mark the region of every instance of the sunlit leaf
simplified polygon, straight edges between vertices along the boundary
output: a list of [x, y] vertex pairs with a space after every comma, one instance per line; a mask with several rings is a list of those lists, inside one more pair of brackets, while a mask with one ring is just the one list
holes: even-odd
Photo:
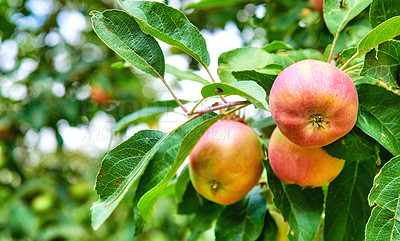
[[348, 0], [344, 1], [340, 0], [325, 0], [323, 7], [324, 19], [327, 26], [331, 34], [335, 36], [344, 29], [344, 28], [348, 23], [365, 9], [369, 6], [372, 0]]
[[261, 109], [268, 110], [268, 104], [266, 101], [266, 94], [263, 88], [254, 81], [241, 81], [230, 84], [222, 83], [215, 83], [209, 84], [203, 87], [201, 91], [202, 96], [206, 98], [207, 97], [219, 95], [238, 95], [247, 99], [256, 107]]
[[133, 16], [143, 31], [166, 43], [179, 48], [190, 55], [204, 66], [208, 66], [210, 62], [209, 54], [206, 47], [206, 43], [199, 31], [187, 18], [184, 13], [172, 7], [168, 6], [163, 3], [155, 1], [119, 0], [120, 4], [127, 12]]

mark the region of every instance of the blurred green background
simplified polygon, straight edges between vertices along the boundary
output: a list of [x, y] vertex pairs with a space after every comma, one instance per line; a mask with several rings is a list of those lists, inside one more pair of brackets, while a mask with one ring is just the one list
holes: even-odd
[[[132, 210], [129, 194], [100, 229], [95, 231], [91, 228], [90, 207], [98, 198], [94, 190], [94, 183], [101, 159], [110, 146], [110, 132], [113, 124], [125, 115], [141, 108], [152, 101], [166, 98], [166, 91], [160, 82], [125, 65], [118, 56], [105, 46], [92, 30], [89, 11], [119, 8], [116, 0], [0, 0], [0, 241], [19, 240], [132, 240]], [[297, 48], [314, 47], [321, 51], [332, 40], [321, 20], [319, 13], [311, 9], [308, 1], [281, 0], [277, 1], [206, 1], [209, 5], [200, 5], [187, 9], [190, 4], [197, 1], [164, 1], [177, 8], [183, 9], [193, 23], [202, 30], [208, 45], [212, 60], [212, 70], [216, 70], [218, 54], [244, 45], [261, 47], [274, 40], [283, 40]], [[164, 197], [158, 204], [148, 227], [138, 240], [185, 240], [188, 236], [188, 226], [191, 220], [190, 216], [176, 215], [174, 197]], [[164, 47], [167, 62], [182, 69], [199, 70], [199, 65], [177, 49]], [[163, 124], [155, 122], [129, 128], [125, 135], [115, 139], [114, 144], [141, 128], [159, 128]], [[169, 77], [171, 84], [176, 91], [186, 97], [191, 95], [187, 93], [188, 83], [176, 81]], [[344, 33], [339, 45], [353, 44]], [[202, 236], [204, 240], [214, 239], [211, 231]]]

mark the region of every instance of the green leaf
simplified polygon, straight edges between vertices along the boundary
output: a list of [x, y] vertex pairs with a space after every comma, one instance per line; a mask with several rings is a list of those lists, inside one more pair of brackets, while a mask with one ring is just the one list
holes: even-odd
[[164, 56], [160, 47], [156, 40], [152, 37], [146, 34], [140, 29], [138, 25], [130, 15], [122, 11], [116, 10], [107, 10], [102, 13], [97, 11], [93, 11], [90, 13], [92, 16], [93, 29], [102, 41], [108, 45], [114, 51], [128, 62], [140, 70], [153, 76], [158, 78], [164, 76], [165, 66]]
[[400, 16], [396, 16], [396, 17], [391, 18], [380, 24], [368, 33], [360, 42], [357, 47], [359, 53], [361, 53], [370, 49], [399, 35], [400, 35]]
[[134, 208], [135, 234], [139, 234], [147, 223], [150, 217], [159, 196], [174, 176], [175, 176], [176, 172], [205, 131], [214, 123], [231, 112], [226, 112], [228, 113], [217, 115], [214, 113], [209, 113], [194, 119], [174, 131], [159, 145], [153, 158], [144, 173], [139, 183], [138, 189], [133, 203], [138, 204]]
[[289, 44], [282, 41], [276, 40], [275, 40], [263, 47], [264, 50], [270, 53], [272, 53], [276, 52], [280, 50], [291, 50], [295, 49]]
[[183, 71], [171, 65], [167, 64], [166, 67], [166, 72], [175, 76], [179, 81], [186, 80], [191, 80], [205, 85], [209, 83], [209, 82], [198, 75], [192, 72], [188, 71]]
[[400, 125], [397, 123], [400, 123], [400, 97], [392, 92], [378, 86], [367, 84], [361, 84], [357, 86], [359, 98], [359, 113], [356, 125], [367, 134], [373, 138], [395, 156], [400, 154]]
[[370, 10], [369, 19], [372, 26], [373, 27], [375, 27], [381, 23], [395, 16], [399, 16], [400, 14], [400, 2], [397, 0], [374, 0], [371, 5]]
[[325, 48], [322, 59], [323, 62], [327, 62], [329, 57], [329, 54], [331, 50], [332, 46], [332, 44], [330, 44]]
[[400, 87], [398, 83], [400, 66], [400, 41], [390, 40], [379, 45], [378, 52], [374, 49], [366, 54], [364, 66], [361, 75], [363, 75], [374, 78], [379, 79], [384, 82], [389, 86], [393, 87], [398, 88]]
[[178, 47], [191, 56], [204, 66], [208, 66], [210, 62], [210, 58], [206, 46], [205, 40], [198, 30], [188, 19], [183, 12], [159, 2], [153, 1], [120, 0], [119, 0], [120, 5], [130, 14], [134, 17], [142, 30], [146, 33], [153, 36], [170, 45]]
[[258, 237], [257, 241], [277, 241], [278, 235], [278, 227], [275, 221], [271, 215], [270, 212], [266, 212], [266, 215], [264, 221], [264, 226], [261, 234], [260, 237]]
[[295, 184], [287, 184], [282, 182], [276, 177], [271, 168], [269, 162], [265, 161], [264, 165], [267, 171], [268, 181], [268, 185], [273, 194], [273, 200], [275, 205], [281, 212], [285, 220], [289, 223], [290, 227], [289, 236], [288, 234], [289, 239], [294, 241], [305, 240], [313, 240], [320, 226], [321, 217], [323, 209], [323, 203], [324, 199], [322, 189], [320, 188], [303, 188]]
[[331, 34], [335, 36], [339, 34], [345, 27], [348, 23], [365, 9], [369, 6], [372, 0], [348, 0], [344, 1], [340, 0], [325, 0], [323, 7], [324, 19], [327, 27]]
[[221, 54], [218, 59], [218, 68], [217, 73], [222, 82], [231, 83], [237, 81], [232, 74], [233, 71], [251, 70], [263, 67], [274, 62], [271, 54], [264, 50], [259, 48], [251, 47], [243, 47], [241, 48], [235, 49]]
[[301, 49], [297, 50], [293, 50], [283, 51], [276, 53], [272, 55], [273, 57], [274, 63], [283, 66], [283, 68], [286, 68], [291, 65], [302, 60], [309, 59], [322, 60], [323, 56], [322, 55], [318, 50], [312, 49]]
[[194, 213], [200, 209], [204, 202], [204, 200], [201, 196], [201, 195], [196, 192], [193, 186], [190, 181], [189, 172], [187, 167], [186, 167], [179, 177], [178, 180], [176, 187], [175, 192], [177, 198], [178, 208], [178, 214], [189, 214]]
[[188, 9], [193, 9], [191, 8], [200, 9], [207, 9], [223, 7], [227, 7], [236, 5], [240, 3], [244, 3], [251, 2], [251, 0], [202, 0], [198, 2], [190, 4], [185, 8]]
[[264, 220], [266, 212], [266, 202], [258, 192], [261, 188], [257, 186], [248, 193], [244, 199], [234, 204], [227, 206], [221, 214], [217, 222], [215, 230], [215, 236], [217, 241], [249, 241], [256, 240], [261, 234], [264, 224]]
[[374, 207], [366, 227], [366, 241], [379, 240], [400, 240], [400, 198], [400, 156], [396, 156], [384, 165], [380, 171], [375, 177], [374, 184], [368, 197], [369, 204]]
[[240, 81], [247, 80], [251, 80], [256, 82], [261, 85], [266, 92], [267, 96], [269, 96], [270, 91], [275, 80], [278, 75], [282, 72], [283, 68], [281, 65], [275, 64], [270, 64], [268, 65], [267, 65], [262, 68], [255, 69], [253, 70], [233, 71], [232, 74], [236, 79]]
[[230, 84], [222, 83], [215, 83], [209, 84], [203, 87], [201, 91], [202, 96], [205, 98], [212, 96], [223, 95], [238, 95], [247, 99], [256, 107], [261, 109], [268, 110], [268, 104], [266, 101], [266, 94], [262, 87], [253, 81], [241, 81], [234, 83]]
[[326, 199], [324, 236], [326, 241], [347, 240], [364, 240], [364, 233], [359, 231], [364, 229], [368, 219], [371, 209], [368, 204], [367, 197], [372, 184], [373, 178], [377, 171], [375, 166], [375, 162], [378, 156], [379, 146], [374, 140], [365, 134], [359, 128], [354, 128], [350, 133], [324, 148], [329, 154], [337, 158], [346, 160], [344, 168], [338, 176], [329, 185], [327, 199]]
[[97, 202], [93, 204], [91, 208], [92, 212], [92, 225], [94, 229], [99, 228], [102, 223], [108, 218], [127, 192], [130, 187], [136, 185], [141, 175], [151, 156], [151, 152], [154, 148], [165, 135], [160, 131], [144, 130], [138, 132], [130, 138], [114, 148], [109, 152], [107, 154], [102, 161], [101, 167], [97, 176], [96, 185], [95, 189], [100, 198]]
[[201, 235], [203, 233], [211, 228], [213, 223], [220, 215], [223, 210], [224, 210], [225, 206], [206, 200], [205, 201], [205, 202], [197, 212], [191, 221], [189, 226], [191, 231], [191, 235], [189, 236], [188, 241], [194, 241], [198, 239]]

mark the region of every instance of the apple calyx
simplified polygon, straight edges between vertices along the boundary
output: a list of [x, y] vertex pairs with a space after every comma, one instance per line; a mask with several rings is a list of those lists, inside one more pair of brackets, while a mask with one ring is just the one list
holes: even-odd
[[311, 116], [311, 120], [310, 122], [315, 131], [317, 128], [324, 129], [329, 125], [329, 122], [324, 120], [324, 119], [323, 115], [319, 114], [318, 114]]
[[218, 181], [214, 180], [213, 180], [210, 186], [211, 187], [211, 191], [217, 191], [220, 186], [220, 183]]

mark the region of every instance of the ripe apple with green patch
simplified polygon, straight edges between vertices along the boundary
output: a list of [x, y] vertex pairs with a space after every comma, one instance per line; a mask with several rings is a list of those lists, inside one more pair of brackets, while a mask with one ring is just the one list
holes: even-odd
[[288, 139], [276, 128], [271, 136], [268, 147], [268, 158], [272, 169], [277, 177], [284, 182], [290, 184], [297, 184], [301, 186], [322, 186], [329, 183], [337, 177], [341, 171], [345, 162], [344, 160], [333, 157], [326, 152], [322, 147], [310, 148], [303, 148], [293, 143]]
[[336, 67], [328, 63], [315, 60], [303, 60], [288, 67], [281, 72], [276, 79], [271, 89], [269, 100], [271, 114], [282, 134], [295, 144], [304, 147], [319, 147], [327, 145], [335, 141], [349, 132], [354, 126], [356, 122], [358, 110], [358, 97], [356, 88], [350, 77], [345, 73]]
[[226, 205], [234, 203], [242, 199], [258, 182], [263, 171], [262, 160], [264, 157], [264, 151], [257, 135], [250, 127], [243, 123], [231, 120], [222, 120], [213, 124], [204, 134], [194, 148], [190, 153], [189, 172], [192, 183], [197, 192], [207, 199], [217, 203]]

